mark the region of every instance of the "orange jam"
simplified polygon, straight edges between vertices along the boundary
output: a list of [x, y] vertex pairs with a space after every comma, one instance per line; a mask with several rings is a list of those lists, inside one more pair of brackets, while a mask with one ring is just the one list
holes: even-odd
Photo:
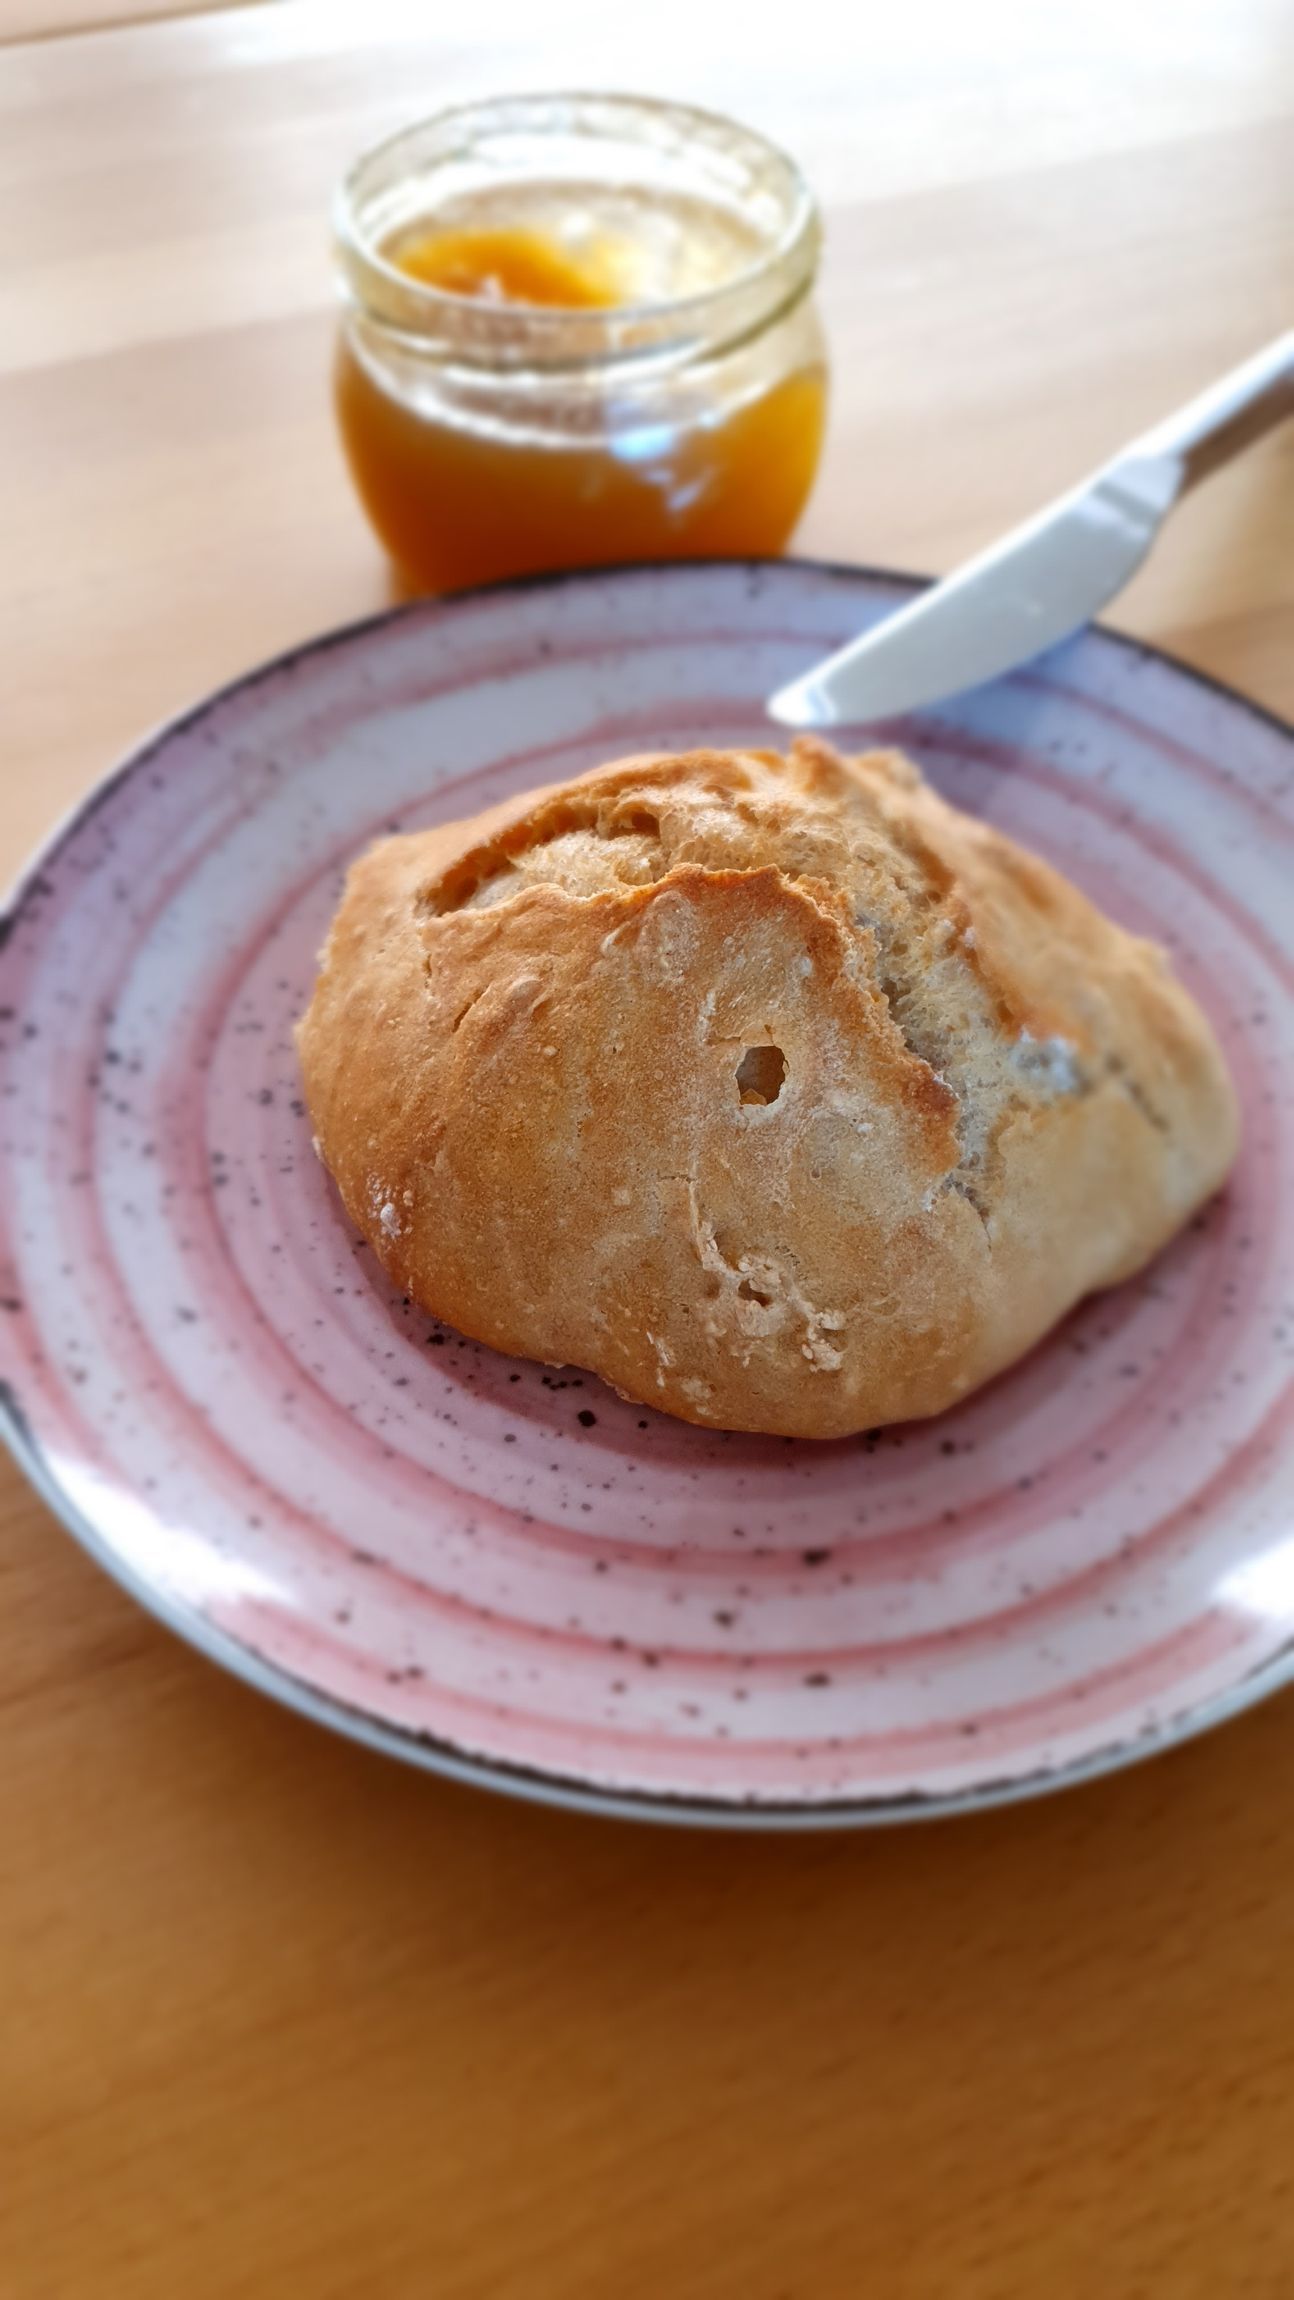
[[454, 295], [539, 307], [574, 309], [605, 308], [618, 302], [616, 251], [604, 241], [578, 257], [564, 249], [553, 236], [530, 226], [492, 226], [426, 229], [400, 238], [385, 252], [398, 269], [416, 281]]
[[[343, 326], [335, 370], [336, 407], [350, 470], [370, 520], [407, 582], [417, 589], [447, 590], [536, 570], [642, 560], [772, 554], [783, 548], [805, 503], [819, 458], [825, 415], [825, 364], [808, 291], [789, 319], [781, 307], [734, 343], [717, 340], [657, 362], [587, 357], [588, 334], [571, 362], [474, 364], [474, 336], [425, 358], [409, 322], [384, 330], [361, 310]], [[589, 322], [650, 309], [662, 258], [645, 224], [640, 247], [629, 229], [566, 231], [545, 210], [536, 224], [501, 217], [408, 226], [378, 243], [375, 256], [387, 272], [456, 301], [450, 316], [461, 326], [464, 299], [499, 324]], [[711, 256], [698, 291], [685, 271], [683, 295], [703, 300], [725, 259]], [[731, 271], [750, 261], [748, 248], [727, 255]], [[666, 279], [661, 309], [680, 291]], [[432, 297], [428, 326], [443, 307]]]

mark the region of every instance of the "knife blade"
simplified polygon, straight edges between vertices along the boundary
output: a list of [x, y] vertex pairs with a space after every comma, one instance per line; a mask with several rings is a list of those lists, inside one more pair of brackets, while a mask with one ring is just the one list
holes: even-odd
[[860, 723], [901, 714], [982, 684], [1035, 657], [1081, 628], [1128, 583], [1151, 548], [1162, 522], [1186, 489], [1294, 412], [1294, 331], [1281, 338], [1137, 440], [1093, 475], [943, 581], [775, 693], [766, 706], [775, 721], [798, 728]]

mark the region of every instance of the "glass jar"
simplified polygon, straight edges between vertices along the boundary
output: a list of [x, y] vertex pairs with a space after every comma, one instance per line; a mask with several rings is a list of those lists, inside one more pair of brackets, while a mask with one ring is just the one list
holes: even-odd
[[[455, 109], [405, 131], [360, 158], [340, 187], [334, 219], [343, 308], [335, 378], [337, 414], [355, 484], [377, 533], [413, 587], [445, 590], [532, 570], [648, 559], [774, 554], [786, 544], [817, 469], [826, 409], [826, 354], [812, 293], [821, 240], [816, 207], [795, 165], [766, 141], [717, 115], [643, 99], [573, 94], [505, 98]], [[548, 301], [513, 300], [493, 276], [468, 294], [414, 275], [428, 247], [501, 245], [520, 234], [526, 249], [550, 250]], [[568, 273], [589, 287], [576, 302], [561, 285]]]

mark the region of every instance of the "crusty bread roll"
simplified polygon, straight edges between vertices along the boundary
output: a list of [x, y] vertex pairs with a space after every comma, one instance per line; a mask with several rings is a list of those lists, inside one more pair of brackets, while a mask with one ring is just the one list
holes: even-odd
[[1236, 1101], [1213, 1033], [1157, 948], [1118, 929], [1050, 867], [939, 799], [897, 753], [846, 759], [815, 739], [790, 753], [705, 751], [628, 759], [461, 822], [380, 843], [353, 867], [298, 1041], [317, 1143], [351, 1216], [396, 1284], [445, 1321], [500, 1350], [594, 1370], [626, 1395], [703, 1425], [822, 1438], [942, 1410], [1020, 1356], [1080, 1297], [1137, 1271], [1224, 1177], [1237, 1145]]

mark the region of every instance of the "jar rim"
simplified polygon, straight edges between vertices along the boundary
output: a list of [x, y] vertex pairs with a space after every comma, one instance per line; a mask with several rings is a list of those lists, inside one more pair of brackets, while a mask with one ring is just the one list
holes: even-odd
[[[511, 93], [452, 105], [403, 127], [361, 152], [342, 177], [333, 198], [333, 233], [344, 292], [368, 320], [432, 355], [487, 364], [569, 366], [722, 347], [769, 324], [808, 290], [816, 273], [822, 233], [818, 206], [797, 163], [774, 141], [713, 109], [613, 91], [552, 90]], [[364, 229], [365, 197], [374, 187], [401, 181], [400, 163], [443, 137], [449, 154], [460, 150], [470, 129], [556, 129], [596, 147], [601, 121], [651, 149], [650, 129], [674, 131], [679, 147], [729, 152], [761, 172], [781, 208], [777, 232], [724, 279], [685, 293], [597, 307], [503, 304], [432, 285], [400, 269], [380, 249], [381, 234]]]

